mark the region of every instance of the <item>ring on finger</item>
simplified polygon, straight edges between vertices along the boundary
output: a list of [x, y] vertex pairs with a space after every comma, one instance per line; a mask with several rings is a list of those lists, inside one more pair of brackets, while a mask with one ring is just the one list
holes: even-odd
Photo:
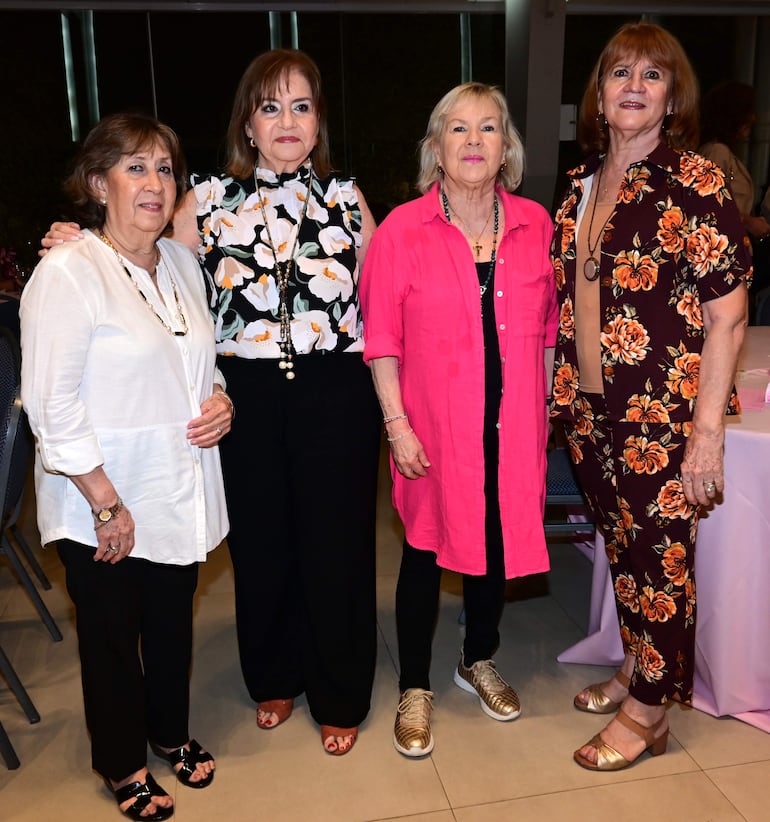
[[704, 484], [704, 489], [707, 493], [711, 493], [715, 491], [716, 487], [715, 482], [711, 481], [704, 481], [703, 486]]
[[216, 431], [216, 432], [218, 435], [222, 435], [223, 431], [223, 429], [219, 426], [217, 426]]
[[118, 552], [119, 550], [119, 546], [114, 546], [111, 544], [109, 544], [108, 547], [109, 550], [113, 552]]

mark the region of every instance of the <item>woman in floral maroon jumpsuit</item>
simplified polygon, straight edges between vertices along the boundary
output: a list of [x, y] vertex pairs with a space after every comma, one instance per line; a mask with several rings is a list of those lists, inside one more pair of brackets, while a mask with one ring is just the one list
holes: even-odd
[[570, 185], [558, 213], [552, 253], [560, 301], [560, 328], [557, 346], [551, 415], [565, 422], [572, 459], [607, 546], [625, 655], [622, 669], [607, 682], [590, 686], [575, 697], [575, 706], [582, 711], [609, 714], [621, 709], [604, 730], [575, 753], [577, 763], [594, 770], [617, 770], [630, 764], [649, 748], [653, 754], [664, 753], [669, 729], [664, 709], [669, 699], [689, 702], [692, 692], [695, 618], [694, 546], [699, 510], [723, 491], [724, 414], [738, 410], [732, 381], [746, 321], [746, 285], [752, 273], [745, 234], [720, 168], [687, 149], [697, 143], [697, 83], [679, 42], [658, 26], [639, 22], [622, 27], [602, 52], [582, 102], [579, 138], [590, 154], [583, 164], [569, 173]]

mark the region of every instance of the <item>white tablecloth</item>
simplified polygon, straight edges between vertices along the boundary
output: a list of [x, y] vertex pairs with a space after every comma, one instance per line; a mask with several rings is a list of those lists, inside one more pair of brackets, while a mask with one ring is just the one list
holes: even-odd
[[[770, 327], [752, 327], [747, 330], [736, 381], [743, 406], [742, 416], [727, 418], [725, 454], [725, 489], [723, 501], [701, 518], [696, 549], [696, 578], [698, 599], [694, 706], [715, 716], [732, 715], [770, 733], [770, 404], [763, 403], [763, 389], [770, 377]], [[560, 662], [608, 665], [619, 665], [623, 657], [608, 564], [601, 535], [596, 536], [588, 637], [560, 654]]]

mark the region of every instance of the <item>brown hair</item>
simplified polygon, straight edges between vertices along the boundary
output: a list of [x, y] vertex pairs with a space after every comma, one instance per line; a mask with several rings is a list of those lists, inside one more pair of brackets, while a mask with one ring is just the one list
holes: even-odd
[[605, 74], [619, 62], [629, 60], [635, 61], [644, 57], [671, 74], [669, 94], [672, 111], [664, 120], [661, 137], [672, 148], [679, 150], [696, 148], [698, 144], [699, 97], [698, 84], [691, 65], [679, 41], [669, 32], [657, 25], [645, 21], [623, 25], [605, 46], [595, 66], [586, 88], [581, 104], [577, 130], [578, 141], [584, 150], [605, 152], [608, 148], [609, 138], [607, 127], [600, 124], [599, 99]]
[[496, 104], [500, 114], [504, 148], [504, 165], [498, 173], [497, 178], [502, 188], [507, 191], [514, 191], [520, 184], [524, 169], [524, 148], [520, 137], [512, 122], [506, 100], [498, 88], [477, 82], [468, 82], [452, 89], [441, 98], [431, 113], [425, 135], [420, 144], [420, 165], [417, 182], [417, 189], [423, 194], [441, 177], [435, 158], [435, 148], [441, 137], [449, 112], [464, 99], [470, 98], [490, 100]]
[[237, 89], [227, 133], [226, 171], [240, 180], [251, 175], [259, 152], [250, 145], [245, 128], [251, 116], [264, 100], [273, 97], [281, 86], [286, 86], [291, 72], [296, 71], [303, 76], [310, 86], [313, 105], [318, 118], [318, 134], [317, 143], [311, 153], [315, 174], [322, 179], [331, 173], [326, 105], [321, 86], [320, 72], [314, 61], [302, 51], [290, 49], [276, 49], [264, 53], [255, 58], [244, 72]]
[[103, 176], [120, 161], [123, 156], [161, 145], [165, 148], [170, 157], [176, 185], [175, 205], [179, 203], [186, 190], [186, 164], [177, 135], [172, 129], [151, 116], [140, 113], [117, 113], [104, 117], [88, 134], [74, 161], [73, 169], [64, 184], [64, 189], [73, 204], [76, 220], [85, 228], [103, 228], [107, 208], [97, 199], [92, 183], [93, 176]]

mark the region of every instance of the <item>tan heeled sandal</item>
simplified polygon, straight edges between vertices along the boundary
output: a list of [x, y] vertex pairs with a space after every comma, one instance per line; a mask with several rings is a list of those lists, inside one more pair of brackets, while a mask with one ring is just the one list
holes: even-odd
[[669, 731], [668, 727], [657, 739], [656, 734], [666, 721], [666, 714], [652, 726], [648, 727], [642, 725], [631, 718], [621, 709], [615, 719], [644, 741], [646, 747], [638, 756], [631, 760], [627, 759], [615, 749], [605, 743], [600, 734], [595, 735], [587, 744], [597, 750], [597, 761], [594, 763], [582, 755], [579, 748], [573, 755], [575, 761], [584, 768], [595, 771], [614, 771], [623, 769], [634, 763], [645, 751], [649, 750], [652, 756], [658, 756], [666, 752]]
[[[286, 721], [290, 716], [293, 710], [294, 703], [294, 699], [277, 699], [260, 702], [257, 707], [257, 716], [256, 721], [259, 728], [267, 730], [274, 728]], [[275, 720], [271, 719], [275, 714]]]
[[334, 726], [321, 725], [321, 732], [322, 744], [326, 753], [335, 756], [341, 756], [349, 753], [357, 741], [358, 733], [358, 726], [346, 728]]
[[[574, 707], [580, 711], [597, 714], [611, 714], [618, 710], [622, 701], [614, 701], [608, 697], [599, 684], [592, 684], [575, 696], [573, 701]], [[630, 684], [630, 678], [619, 669], [612, 678], [628, 691]], [[582, 702], [579, 698], [584, 692], [588, 692], [588, 702]]]

